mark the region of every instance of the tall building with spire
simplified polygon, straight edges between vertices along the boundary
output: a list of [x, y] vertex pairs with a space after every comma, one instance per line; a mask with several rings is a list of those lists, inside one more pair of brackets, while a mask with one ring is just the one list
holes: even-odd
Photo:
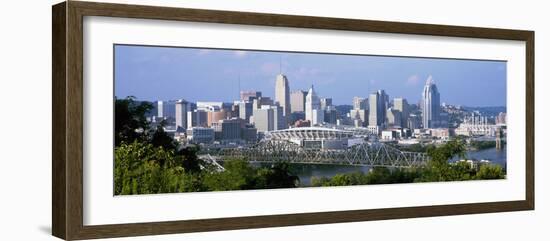
[[308, 92], [307, 96], [306, 97], [306, 104], [305, 108], [306, 120], [310, 121], [310, 122], [312, 126], [320, 124], [322, 124], [324, 119], [324, 111], [322, 110], [320, 100], [316, 93], [315, 93], [313, 85], [312, 85]]
[[424, 87], [422, 99], [422, 103], [421, 107], [422, 111], [422, 120], [423, 128], [433, 128], [438, 127], [439, 123], [440, 109], [440, 94], [431, 75], [429, 76]]
[[277, 75], [275, 87], [275, 100], [283, 109], [283, 115], [285, 119], [289, 119], [291, 110], [290, 107], [290, 89], [288, 80], [286, 76], [281, 73]]

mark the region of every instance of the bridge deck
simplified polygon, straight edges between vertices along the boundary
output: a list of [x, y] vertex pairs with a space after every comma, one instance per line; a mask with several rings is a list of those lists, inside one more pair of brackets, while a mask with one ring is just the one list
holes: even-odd
[[404, 152], [394, 147], [382, 143], [371, 144], [367, 143], [353, 146], [347, 149], [327, 150], [319, 150], [305, 149], [293, 143], [277, 141], [265, 141], [247, 148], [234, 148], [222, 149], [216, 153], [212, 153], [213, 158], [218, 160], [239, 159], [243, 159], [251, 162], [266, 163], [283, 162], [306, 164], [333, 164], [342, 165], [365, 166], [404, 167], [416, 167], [425, 165], [428, 160], [428, 156], [424, 153], [408, 152]]

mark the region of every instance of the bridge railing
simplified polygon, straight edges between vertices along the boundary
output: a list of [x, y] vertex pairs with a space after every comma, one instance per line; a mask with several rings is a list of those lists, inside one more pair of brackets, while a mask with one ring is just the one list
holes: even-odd
[[349, 165], [372, 166], [403, 167], [416, 167], [425, 165], [428, 161], [428, 157], [425, 153], [405, 152], [386, 144], [378, 143], [371, 144], [367, 143], [352, 146], [346, 149], [307, 149], [293, 143], [285, 141], [273, 141], [263, 141], [251, 147], [235, 148], [230, 148], [222, 149], [213, 154], [222, 159], [243, 159], [252, 162], [266, 162], [270, 163], [282, 161], [293, 163], [316, 164], [336, 164]]

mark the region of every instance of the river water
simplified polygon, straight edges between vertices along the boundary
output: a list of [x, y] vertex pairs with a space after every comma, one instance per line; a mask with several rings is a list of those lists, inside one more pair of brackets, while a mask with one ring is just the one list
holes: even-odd
[[[350, 173], [361, 171], [362, 172], [367, 172], [372, 168], [367, 166], [351, 166], [339, 165], [317, 164], [290, 164], [292, 173], [300, 178], [301, 186], [310, 186], [312, 177], [332, 177], [337, 174]], [[486, 160], [490, 160], [492, 163], [500, 165], [504, 168], [506, 168], [506, 148], [499, 150], [495, 148], [486, 149], [477, 151], [468, 151], [466, 155], [467, 159]], [[453, 162], [459, 159], [457, 156], [449, 161]]]

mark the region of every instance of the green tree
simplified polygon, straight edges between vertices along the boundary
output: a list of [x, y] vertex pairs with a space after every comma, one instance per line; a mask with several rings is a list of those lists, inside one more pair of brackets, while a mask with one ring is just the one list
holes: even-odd
[[330, 182], [331, 178], [325, 177], [312, 177], [311, 180], [311, 186], [315, 187], [324, 186], [330, 186], [328, 185]]
[[480, 180], [491, 179], [501, 179], [505, 178], [505, 175], [502, 167], [498, 165], [486, 164], [482, 165], [481, 165], [479, 170], [475, 176], [476, 179], [482, 179]]
[[292, 174], [290, 170], [290, 165], [285, 162], [277, 162], [269, 168], [264, 168], [260, 169], [257, 173], [256, 180], [256, 188], [265, 188], [269, 189], [274, 188], [293, 188], [299, 186], [300, 181], [298, 176]]
[[452, 167], [448, 162], [452, 158], [455, 156], [459, 156], [461, 158], [465, 158], [466, 152], [466, 146], [465, 141], [461, 138], [457, 138], [448, 142], [441, 146], [437, 147], [429, 147], [427, 150], [427, 154], [430, 158], [427, 167], [423, 169], [423, 173], [421, 175], [416, 181], [425, 182], [450, 181], [457, 180], [457, 170]]
[[[114, 173], [115, 179], [115, 194], [131, 194], [154, 193], [160, 193], [175, 189], [168, 184], [178, 183], [175, 176], [183, 172], [183, 168], [175, 166], [173, 151], [167, 151], [160, 147], [154, 147], [150, 144], [139, 142], [136, 140], [130, 144], [122, 143], [121, 146], [115, 148], [115, 169]], [[173, 169], [168, 171], [165, 169]]]
[[183, 148], [182, 148], [176, 152], [177, 156], [176, 158], [179, 165], [180, 165], [184, 168], [187, 173], [197, 173], [201, 171], [201, 165], [203, 165], [203, 161], [202, 160], [198, 158], [197, 154], [199, 150], [199, 146], [187, 146]]
[[122, 142], [131, 143], [135, 140], [145, 141], [147, 138], [147, 133], [149, 129], [149, 125], [146, 119], [146, 115], [154, 106], [148, 102], [139, 102], [135, 101], [135, 97], [130, 96], [123, 99], [115, 99], [115, 146], [119, 146]]
[[255, 170], [249, 166], [247, 162], [242, 160], [231, 160], [225, 162], [224, 165], [225, 170], [221, 172], [214, 171], [204, 175], [204, 184], [207, 189], [211, 191], [241, 190], [248, 189], [252, 189], [255, 181]]
[[164, 130], [165, 125], [165, 121], [163, 120], [153, 133], [150, 141], [153, 146], [158, 147], [162, 147], [167, 150], [175, 150], [177, 147], [177, 142], [175, 142], [173, 138], [168, 135]]
[[476, 149], [477, 150], [481, 150], [485, 149], [494, 148], [496, 147], [496, 141], [470, 141], [470, 146]]
[[420, 173], [419, 169], [415, 168], [396, 168], [390, 171], [389, 179], [389, 183], [411, 183], [419, 177], [420, 177]]
[[390, 183], [391, 179], [391, 173], [389, 169], [384, 167], [373, 167], [369, 172], [366, 177], [366, 184], [385, 184]]

